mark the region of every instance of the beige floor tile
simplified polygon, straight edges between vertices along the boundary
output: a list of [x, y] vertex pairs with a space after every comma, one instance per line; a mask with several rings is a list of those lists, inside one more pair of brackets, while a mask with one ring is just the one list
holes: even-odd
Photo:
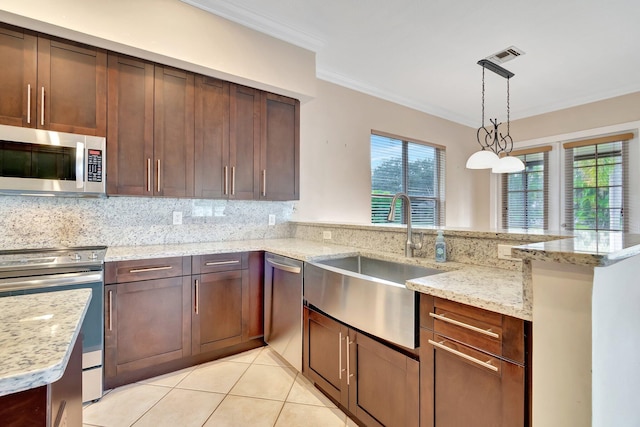
[[216, 361], [201, 365], [186, 376], [176, 387], [182, 389], [188, 389], [213, 392], [222, 393], [228, 393], [229, 391], [248, 368], [250, 365], [242, 363], [220, 361]]
[[256, 364], [276, 366], [290, 367], [290, 364], [280, 357], [274, 350], [269, 347], [264, 347], [259, 355], [258, 355], [253, 363]]
[[335, 407], [337, 406], [316, 388], [311, 381], [303, 377], [301, 373], [298, 374], [286, 400], [288, 402], [311, 405], [329, 407]]
[[304, 405], [286, 402], [274, 427], [344, 427], [346, 422], [346, 415], [336, 408], [329, 408], [316, 406]]
[[295, 370], [286, 367], [262, 365], [252, 364], [229, 393], [233, 395], [279, 400], [284, 401], [290, 390], [296, 376]]
[[141, 418], [134, 424], [134, 427], [173, 427], [177, 426], [184, 427], [201, 427], [208, 418], [224, 398], [224, 394], [206, 392], [190, 390], [173, 389], [153, 407]]
[[278, 401], [237, 396], [228, 395], [215, 411], [203, 427], [243, 427], [247, 426], [256, 427], [272, 427], [276, 420], [283, 404], [282, 402]]
[[139, 384], [132, 384], [114, 390], [103, 396], [101, 400], [86, 407], [83, 411], [83, 420], [86, 424], [108, 427], [128, 427], [139, 418], [171, 390], [169, 388]]
[[220, 359], [221, 361], [225, 361], [243, 363], [253, 363], [258, 355], [259, 355], [264, 347], [262, 347], [240, 353]]
[[192, 368], [194, 367], [173, 372], [144, 380], [138, 382], [144, 384], [161, 386], [170, 387], [174, 387], [181, 381], [191, 372], [196, 368]]

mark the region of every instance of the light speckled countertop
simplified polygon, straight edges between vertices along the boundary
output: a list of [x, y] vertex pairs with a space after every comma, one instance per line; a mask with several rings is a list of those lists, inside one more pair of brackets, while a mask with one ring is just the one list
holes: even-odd
[[527, 308], [523, 300], [522, 281], [522, 272], [483, 267], [453, 262], [440, 263], [422, 258], [412, 258], [381, 252], [325, 243], [296, 239], [273, 239], [271, 240], [255, 240], [167, 245], [121, 247], [109, 247], [104, 261], [116, 261], [137, 259], [262, 250], [304, 261], [310, 261], [354, 255], [360, 255], [445, 270], [443, 273], [407, 282], [407, 288], [421, 292], [520, 318], [531, 321], [531, 309]]
[[0, 396], [26, 390], [51, 383], [60, 379], [65, 370], [75, 342], [78, 337], [91, 295], [91, 289], [74, 290], [15, 296], [0, 298]]

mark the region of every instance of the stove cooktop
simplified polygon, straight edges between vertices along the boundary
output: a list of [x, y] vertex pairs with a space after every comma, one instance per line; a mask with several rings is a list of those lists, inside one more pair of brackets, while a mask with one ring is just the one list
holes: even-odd
[[93, 269], [98, 269], [102, 268], [106, 251], [106, 247], [102, 246], [95, 246], [93, 247], [51, 248], [42, 249], [10, 250], [0, 251], [0, 272], [64, 268], [82, 269], [86, 268]]

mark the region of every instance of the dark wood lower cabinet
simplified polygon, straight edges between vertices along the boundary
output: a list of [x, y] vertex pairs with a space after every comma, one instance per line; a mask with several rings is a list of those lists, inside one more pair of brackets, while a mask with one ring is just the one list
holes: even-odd
[[419, 426], [419, 364], [416, 360], [333, 319], [305, 307], [304, 324], [303, 373], [328, 395], [356, 418], [361, 423], [368, 426]]
[[105, 319], [105, 378], [113, 377], [182, 358], [191, 354], [191, 290], [189, 277], [178, 276], [170, 278], [118, 284], [106, 286]]

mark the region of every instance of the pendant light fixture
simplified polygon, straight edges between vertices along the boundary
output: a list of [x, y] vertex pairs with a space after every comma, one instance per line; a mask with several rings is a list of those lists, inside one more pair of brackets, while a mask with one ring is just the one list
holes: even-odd
[[[481, 150], [471, 155], [467, 161], [466, 166], [469, 169], [486, 169], [491, 168], [493, 173], [509, 173], [522, 171], [525, 167], [524, 163], [518, 158], [509, 155], [513, 148], [513, 141], [510, 135], [510, 101], [509, 80], [515, 74], [486, 59], [478, 60], [478, 65], [482, 66], [482, 125], [477, 131], [477, 142], [481, 145]], [[507, 112], [506, 135], [499, 131], [499, 126], [503, 123], [498, 123], [497, 118], [489, 119], [491, 125], [488, 130], [485, 124], [485, 68], [503, 77], [507, 80]]]

